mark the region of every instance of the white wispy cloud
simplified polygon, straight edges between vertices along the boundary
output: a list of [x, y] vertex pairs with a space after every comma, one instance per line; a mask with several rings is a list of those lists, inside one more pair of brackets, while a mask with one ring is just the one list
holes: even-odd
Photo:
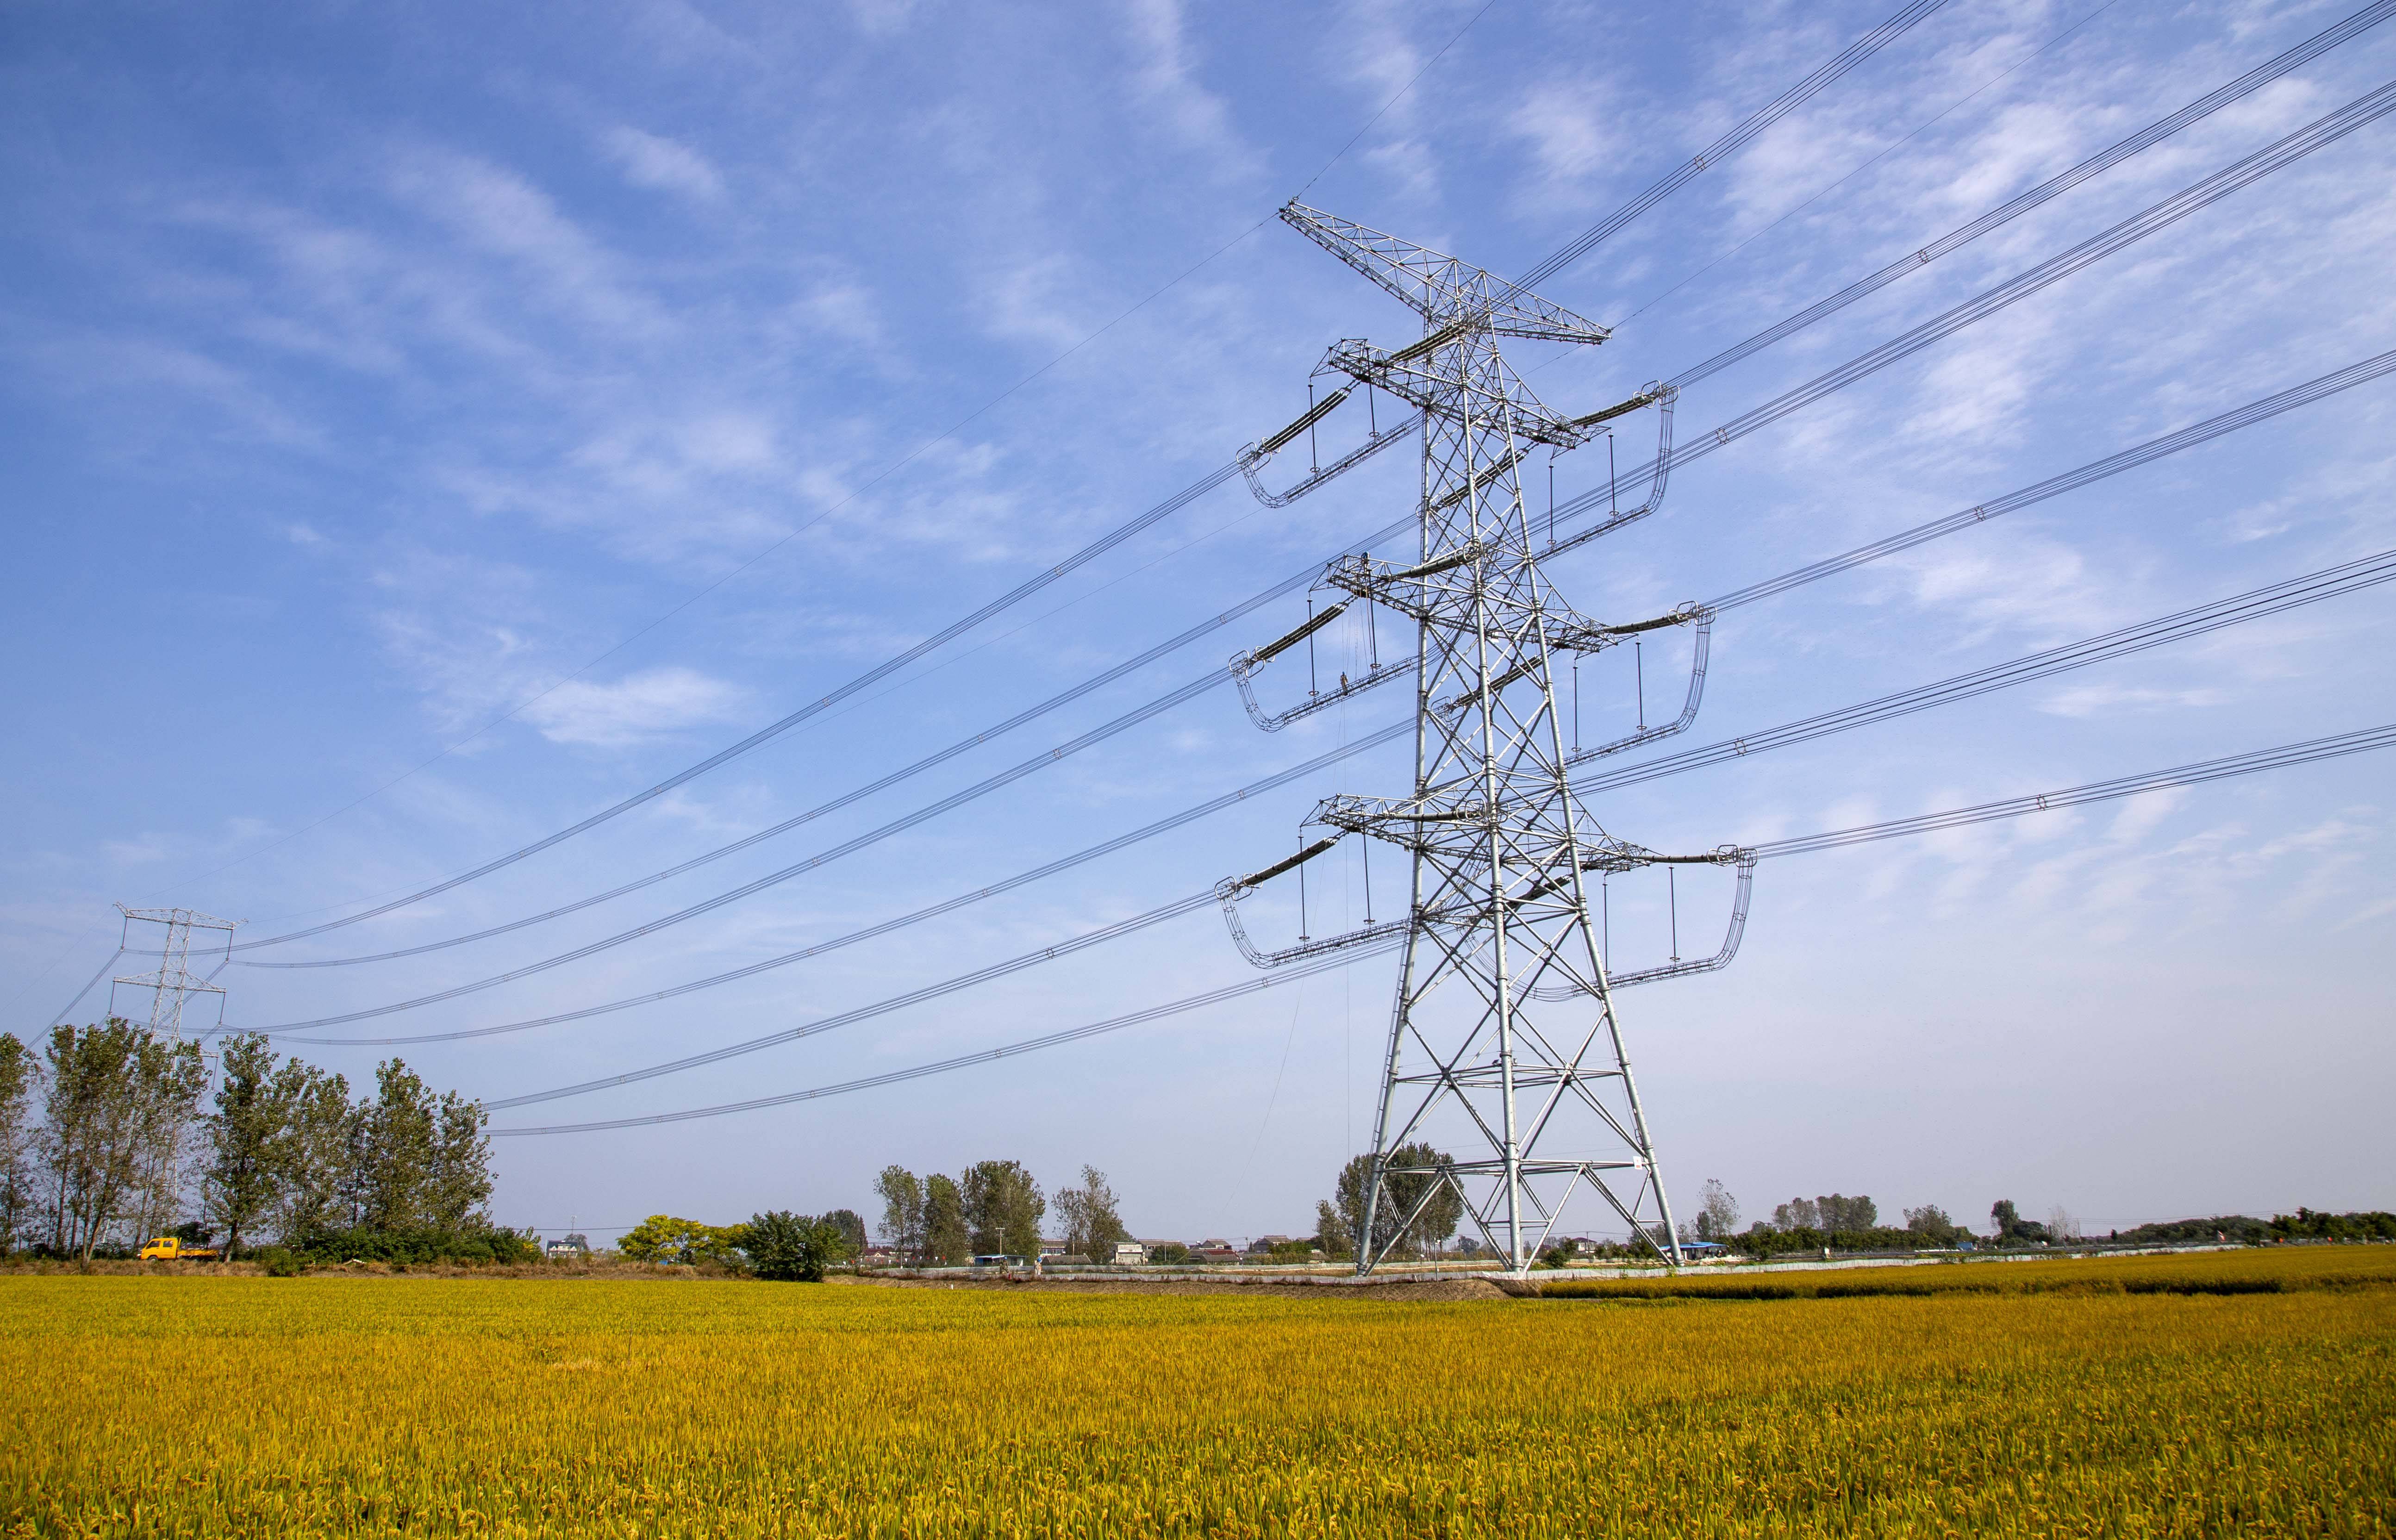
[[686, 667], [667, 666], [639, 671], [606, 684], [576, 679], [560, 685], [524, 709], [521, 715], [552, 742], [588, 747], [619, 748], [696, 727], [734, 720], [749, 702], [747, 690]]
[[606, 131], [601, 139], [603, 149], [633, 186], [674, 192], [706, 204], [723, 198], [725, 187], [720, 172], [706, 157], [679, 141], [620, 124]]

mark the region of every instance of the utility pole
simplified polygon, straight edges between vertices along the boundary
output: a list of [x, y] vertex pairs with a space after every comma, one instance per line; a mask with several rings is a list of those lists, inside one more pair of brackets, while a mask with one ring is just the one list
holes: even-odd
[[[1357, 603], [1387, 607], [1417, 622], [1418, 655], [1377, 672], [1415, 671], [1417, 684], [1415, 786], [1408, 796], [1325, 798], [1302, 825], [1329, 831], [1288, 858], [1218, 887], [1235, 938], [1251, 961], [1268, 967], [1379, 941], [1402, 952], [1357, 1257], [1360, 1274], [1404, 1251], [1425, 1208], [1450, 1192], [1489, 1249], [1525, 1271], [1570, 1199], [1586, 1187], [1659, 1255], [1678, 1264], [1680, 1250], [1587, 898], [1586, 879], [1666, 862], [1737, 865], [1742, 852], [1665, 857], [1606, 834], [1576, 803], [1551, 667], [1555, 654], [1593, 655], [1647, 631], [1710, 620], [1697, 605], [1630, 625], [1604, 625], [1575, 614], [1540, 572], [1516, 468], [1538, 445], [1559, 454], [1587, 443], [1611, 418], [1672, 400], [1662, 386], [1586, 417], [1564, 418], [1540, 402], [1499, 353], [1500, 338], [1597, 345], [1608, 330], [1460, 260], [1293, 203], [1279, 218], [1418, 312], [1421, 339], [1390, 352], [1355, 339], [1334, 344], [1316, 372], [1349, 380], [1291, 429], [1310, 429], [1360, 383], [1418, 407], [1423, 431], [1419, 549], [1411, 562], [1345, 556], [1329, 564], [1317, 587], [1342, 594], [1295, 633], [1233, 659], [1244, 688], [1256, 667]], [[1402, 846], [1412, 859], [1411, 902], [1404, 918], [1268, 954], [1249, 944], [1234, 906], [1261, 883], [1300, 865], [1351, 833]], [[1436, 1165], [1391, 1167], [1396, 1150], [1424, 1141], [1453, 1152]], [[1294, 436], [1287, 429], [1242, 454], [1248, 471]]]

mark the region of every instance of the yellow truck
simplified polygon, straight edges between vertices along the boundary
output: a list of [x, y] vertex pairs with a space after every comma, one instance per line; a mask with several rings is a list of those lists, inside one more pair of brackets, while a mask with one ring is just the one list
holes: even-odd
[[220, 1253], [212, 1247], [188, 1245], [174, 1236], [162, 1236], [153, 1240], [139, 1251], [139, 1257], [143, 1260], [214, 1260]]

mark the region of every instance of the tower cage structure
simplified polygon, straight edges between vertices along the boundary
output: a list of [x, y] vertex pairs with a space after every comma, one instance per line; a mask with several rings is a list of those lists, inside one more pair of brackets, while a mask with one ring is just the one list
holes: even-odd
[[153, 992], [148, 1025], [153, 1032], [179, 1041], [183, 1036], [183, 1018], [187, 1003], [195, 994], [217, 996], [219, 1018], [211, 1029], [221, 1027], [224, 989], [191, 972], [188, 967], [193, 930], [223, 930], [229, 950], [233, 933], [240, 923], [185, 909], [135, 909], [116, 904], [124, 919], [125, 939], [129, 942], [130, 925], [136, 922], [160, 923], [166, 928], [158, 969], [153, 973], [112, 977], [112, 1016], [114, 1013], [113, 993], [116, 987], [146, 989]]
[[[1257, 494], [1276, 507], [1322, 485], [1323, 471], [1276, 500], [1254, 472], [1362, 388], [1414, 406], [1422, 432], [1418, 550], [1404, 562], [1351, 554], [1330, 563], [1315, 587], [1329, 601], [1290, 634], [1231, 659], [1244, 689], [1259, 667], [1360, 603], [1414, 621], [1418, 652], [1308, 699], [1311, 710], [1410, 672], [1416, 683], [1416, 773], [1410, 795], [1324, 798], [1301, 826], [1297, 854], [1217, 888], [1235, 940], [1252, 962], [1272, 968], [1350, 947], [1384, 946], [1402, 954], [1355, 1252], [1360, 1275], [1412, 1250], [1431, 1216], [1450, 1213], [1518, 1273], [1546, 1246], [1567, 1202], [1585, 1189], [1668, 1261], [1683, 1259], [1591, 909], [1598, 877], [1664, 863], [1737, 867], [1742, 922], [1750, 854], [1729, 846], [1694, 856], [1664, 856], [1610, 835], [1576, 804], [1567, 771], [1591, 754], [1568, 749], [1553, 675], [1563, 657], [1596, 654], [1646, 631], [1707, 626], [1711, 614], [1697, 604], [1631, 623], [1604, 624], [1574, 612], [1544, 575], [1518, 469], [1531, 454], [1578, 448], [1614, 418], [1657, 407], [1660, 453], [1649, 503], [1662, 497], [1673, 392], [1658, 384], [1603, 411], [1567, 418], [1540, 402], [1500, 352], [1501, 339], [1599, 345], [1609, 330], [1463, 261], [1293, 202], [1278, 217], [1417, 312], [1422, 336], [1391, 352], [1354, 339], [1335, 343], [1315, 373], [1341, 382], [1297, 421], [1240, 454]], [[1331, 850], [1351, 833], [1405, 850], [1412, 882], [1404, 917], [1274, 951], [1258, 951], [1241, 925], [1237, 904], [1258, 886]], [[1391, 435], [1375, 428], [1365, 450], [1378, 451]]]

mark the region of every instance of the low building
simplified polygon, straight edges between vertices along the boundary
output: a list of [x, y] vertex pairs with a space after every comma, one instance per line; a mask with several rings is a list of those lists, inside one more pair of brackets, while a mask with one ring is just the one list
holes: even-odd
[[1146, 1264], [1148, 1257], [1147, 1247], [1135, 1241], [1127, 1241], [1115, 1243], [1112, 1250], [1111, 1263], [1118, 1266], [1140, 1266]]
[[585, 1236], [579, 1232], [570, 1232], [561, 1238], [548, 1241], [544, 1247], [544, 1254], [551, 1258], [575, 1258], [587, 1256], [591, 1249]]

